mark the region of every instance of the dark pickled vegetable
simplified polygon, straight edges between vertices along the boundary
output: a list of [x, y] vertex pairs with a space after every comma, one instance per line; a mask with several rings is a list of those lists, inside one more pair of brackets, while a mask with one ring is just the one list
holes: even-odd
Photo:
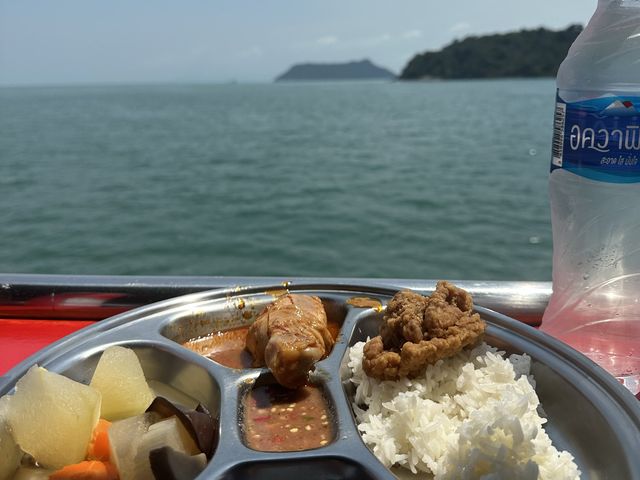
[[175, 415], [179, 419], [198, 446], [199, 449], [205, 454], [207, 459], [211, 458], [218, 442], [218, 419], [211, 416], [207, 409], [199, 403], [195, 410], [184, 409], [163, 397], [156, 397], [149, 407], [147, 408], [147, 412], [154, 412], [158, 414], [163, 418], [167, 418]]

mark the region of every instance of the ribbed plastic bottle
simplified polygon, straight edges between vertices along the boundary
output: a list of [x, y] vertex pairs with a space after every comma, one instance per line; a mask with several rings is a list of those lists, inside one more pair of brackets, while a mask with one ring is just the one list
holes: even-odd
[[553, 294], [544, 314], [541, 329], [573, 346], [606, 369], [636, 395], [640, 390], [640, 0], [599, 0], [596, 12], [569, 50], [557, 74], [557, 94], [549, 187], [553, 236]]

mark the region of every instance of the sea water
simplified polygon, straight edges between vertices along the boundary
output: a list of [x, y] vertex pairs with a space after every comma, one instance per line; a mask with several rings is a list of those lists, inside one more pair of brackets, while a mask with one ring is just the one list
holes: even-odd
[[552, 79], [479, 81], [186, 85], [0, 88], [0, 272], [81, 274], [222, 275], [301, 275], [514, 280], [551, 280], [551, 234], [547, 184], [555, 87]]

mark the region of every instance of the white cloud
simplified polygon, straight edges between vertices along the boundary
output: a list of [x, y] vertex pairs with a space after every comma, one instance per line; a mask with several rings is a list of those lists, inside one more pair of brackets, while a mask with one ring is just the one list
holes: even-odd
[[330, 36], [324, 36], [317, 39], [316, 42], [319, 45], [324, 45], [324, 46], [336, 44], [338, 42], [338, 38], [335, 36], [328, 35]]
[[351, 42], [354, 46], [363, 47], [369, 47], [376, 46], [390, 41], [394, 38], [388, 33], [384, 33], [379, 35], [371, 37], [367, 37], [356, 39]]
[[415, 29], [404, 32], [402, 35], [402, 38], [407, 39], [414, 39], [422, 37], [422, 31], [418, 29]]
[[467, 22], [462, 21], [455, 24], [450, 27], [449, 31], [452, 33], [460, 33], [466, 31], [470, 29], [470, 24]]

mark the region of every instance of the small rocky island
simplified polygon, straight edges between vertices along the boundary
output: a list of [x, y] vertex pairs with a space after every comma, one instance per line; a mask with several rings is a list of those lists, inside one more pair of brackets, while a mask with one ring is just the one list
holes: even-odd
[[555, 77], [560, 64], [565, 57], [570, 46], [582, 30], [582, 25], [572, 25], [562, 30], [551, 30], [542, 28], [479, 36], [470, 36], [453, 42], [437, 51], [428, 51], [417, 54], [408, 62], [397, 78], [390, 70], [375, 65], [368, 59], [344, 63], [312, 63], [296, 64], [275, 79], [276, 82], [293, 81], [365, 80], [369, 79], [390, 80], [469, 79], [547, 77]]
[[326, 63], [328, 64], [314, 63], [296, 64], [275, 79], [276, 82], [291, 81], [315, 81], [338, 80], [390, 80], [396, 77], [394, 73], [384, 68], [377, 66], [367, 59], [363, 60], [343, 63]]
[[414, 56], [405, 67], [399, 76], [401, 80], [493, 78], [518, 77], [554, 77], [570, 46], [582, 30], [581, 25], [572, 25], [563, 30], [555, 31], [542, 28], [482, 36], [471, 36], [461, 40], [457, 40], [438, 51], [428, 51]]

